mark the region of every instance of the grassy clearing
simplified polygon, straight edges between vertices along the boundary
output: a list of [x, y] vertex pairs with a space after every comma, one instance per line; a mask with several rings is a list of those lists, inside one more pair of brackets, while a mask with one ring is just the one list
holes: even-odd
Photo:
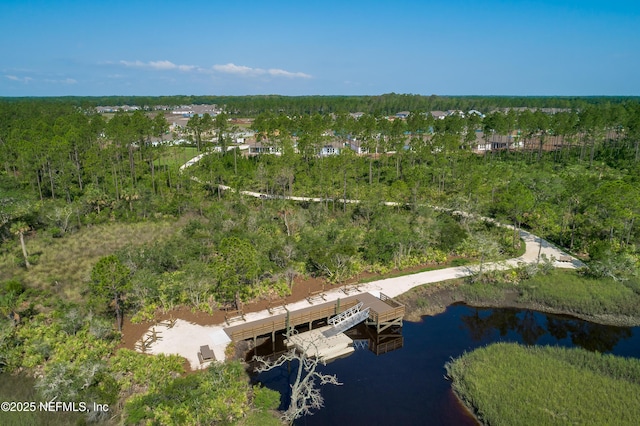
[[171, 146], [166, 148], [166, 151], [164, 151], [159, 159], [155, 161], [155, 166], [163, 165], [163, 166], [167, 165], [172, 168], [177, 170], [178, 168], [189, 160], [198, 155], [198, 152], [196, 147]]
[[463, 283], [458, 289], [459, 293], [463, 296], [462, 298], [467, 301], [473, 303], [485, 303], [498, 304], [505, 300], [505, 290], [504, 286], [494, 284], [490, 285], [479, 283]]
[[466, 354], [446, 365], [447, 373], [453, 381], [453, 390], [475, 413], [484, 424], [499, 425], [525, 425], [586, 424], [635, 425], [640, 417], [640, 360], [605, 355], [580, 349], [569, 349], [554, 347], [527, 347], [514, 344], [498, 343]]
[[406, 270], [395, 270], [391, 272], [381, 274], [360, 279], [358, 281], [359, 284], [363, 284], [384, 279], [393, 278], [425, 272], [443, 269], [447, 268], [452, 266], [449, 264], [443, 264], [441, 265], [432, 265], [417, 269], [413, 268]]
[[27, 248], [31, 254], [38, 255], [37, 263], [28, 271], [16, 264], [16, 255], [11, 253], [4, 254], [0, 259], [0, 279], [20, 278], [30, 288], [52, 291], [71, 301], [79, 301], [82, 284], [89, 279], [91, 270], [96, 262], [102, 257], [112, 253], [128, 245], [140, 245], [153, 241], [162, 239], [175, 232], [175, 224], [171, 222], [142, 222], [130, 224], [116, 223], [86, 227], [75, 233], [56, 240], [46, 236], [37, 236], [27, 241]]
[[609, 278], [599, 279], [585, 277], [572, 270], [562, 270], [556, 269], [547, 274], [538, 274], [530, 278], [520, 280], [516, 271], [505, 271], [499, 272], [495, 281], [489, 284], [480, 282], [471, 283], [465, 282], [460, 285], [457, 290], [463, 299], [472, 303], [487, 303], [499, 305], [504, 300], [507, 292], [514, 292], [518, 294], [516, 301], [521, 304], [549, 308], [571, 314], [576, 314], [592, 316], [609, 315], [636, 317], [640, 314], [640, 293], [636, 282], [620, 282]]

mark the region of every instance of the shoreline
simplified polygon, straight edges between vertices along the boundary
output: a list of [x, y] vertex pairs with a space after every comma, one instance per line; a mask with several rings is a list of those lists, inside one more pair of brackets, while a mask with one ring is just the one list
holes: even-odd
[[[565, 316], [603, 325], [621, 327], [631, 327], [640, 326], [640, 317], [606, 314], [592, 315], [554, 308], [539, 303], [518, 301], [518, 292], [513, 289], [503, 289], [503, 299], [498, 301], [492, 300], [468, 300], [459, 288], [464, 285], [460, 280], [449, 280], [418, 285], [394, 296], [396, 300], [405, 305], [406, 312], [403, 320], [411, 322], [421, 322], [423, 316], [435, 316], [445, 311], [449, 306], [461, 303], [471, 307], [482, 308], [524, 309], [548, 314]], [[174, 350], [176, 342], [181, 341], [180, 346], [185, 346], [190, 340], [183, 341], [185, 332], [192, 339], [200, 341], [216, 334], [220, 335], [227, 326], [223, 311], [217, 311], [212, 314], [192, 311], [183, 307], [155, 316], [153, 321], [134, 324], [127, 318], [122, 340], [118, 348], [136, 349], [135, 345], [146, 333], [158, 326], [160, 322], [169, 319], [177, 320], [180, 325], [175, 331], [181, 330], [176, 337], [173, 331], [163, 329], [164, 333], [168, 334], [166, 342], [156, 342], [147, 354], [172, 353], [185, 357], [185, 365], [190, 365], [189, 371], [195, 371], [203, 367], [196, 363], [192, 356], [183, 352]], [[301, 280], [296, 291], [286, 299], [287, 305], [303, 305], [309, 289], [317, 287], [319, 280]], [[251, 318], [261, 313], [268, 301], [258, 301], [245, 306], [245, 314]], [[214, 348], [218, 361], [226, 360], [226, 344], [221, 343]], [[333, 293], [340, 292], [341, 287], [337, 286], [329, 291]], [[375, 292], [377, 288], [367, 288], [362, 290]]]
[[[632, 317], [624, 315], [606, 314], [589, 314], [559, 309], [533, 302], [517, 302], [517, 292], [513, 290], [504, 290], [504, 299], [500, 301], [474, 300], [469, 300], [456, 289], [460, 284], [452, 283], [439, 283], [444, 285], [427, 286], [417, 287], [397, 297], [398, 300], [405, 304], [406, 309], [405, 320], [412, 322], [420, 322], [423, 315], [433, 316], [444, 312], [449, 306], [460, 303], [477, 308], [487, 308], [506, 309], [510, 308], [530, 310], [543, 313], [570, 317], [602, 325], [621, 327], [640, 327], [640, 317]], [[426, 300], [426, 304], [418, 306], [420, 300]]]

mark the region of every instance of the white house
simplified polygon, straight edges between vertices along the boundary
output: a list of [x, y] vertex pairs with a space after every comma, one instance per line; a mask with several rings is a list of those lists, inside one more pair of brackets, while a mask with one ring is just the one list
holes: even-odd
[[320, 156], [325, 156], [338, 155], [340, 152], [340, 147], [335, 145], [336, 144], [328, 144], [324, 146], [323, 146], [320, 152]]

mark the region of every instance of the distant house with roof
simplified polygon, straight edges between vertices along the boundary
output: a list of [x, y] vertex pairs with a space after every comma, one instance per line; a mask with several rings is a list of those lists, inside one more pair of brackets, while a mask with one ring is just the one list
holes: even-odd
[[254, 141], [244, 145], [248, 146], [247, 152], [249, 156], [253, 156], [257, 155], [268, 154], [279, 156], [281, 153], [279, 149], [271, 143], [263, 141]]
[[473, 109], [471, 110], [469, 110], [467, 114], [470, 115], [476, 115], [480, 117], [480, 118], [484, 118], [485, 116], [484, 114], [477, 110]]
[[182, 105], [174, 108], [171, 113], [175, 115], [180, 115], [184, 117], [203, 116], [204, 114], [208, 114], [213, 117], [214, 117], [223, 111], [215, 105], [211, 105], [199, 104], [197, 105]]
[[521, 139], [518, 131], [513, 131], [506, 135], [500, 135], [496, 133], [493, 133], [486, 138], [484, 132], [480, 130], [476, 130], [475, 134], [476, 136], [475, 144], [470, 147], [477, 152], [482, 152], [500, 150], [521, 148], [525, 145]]
[[443, 119], [447, 116], [446, 112], [442, 111], [431, 111], [430, 113], [433, 118], [436, 119]]
[[119, 111], [130, 112], [139, 110], [142, 109], [138, 106], [120, 105], [122, 106], [97, 106], [95, 110], [99, 113], [111, 113]]
[[362, 141], [361, 141], [356, 138], [350, 138], [346, 144], [344, 145], [347, 146], [352, 150], [359, 155], [366, 154], [370, 151], [367, 148], [362, 145]]
[[337, 142], [333, 142], [331, 143], [325, 144], [320, 151], [319, 155], [322, 156], [326, 156], [339, 155], [340, 151], [343, 147], [344, 146]]
[[447, 115], [445, 116], [452, 116], [456, 115], [461, 117], [463, 118], [465, 117], [465, 113], [463, 111], [459, 110], [447, 110], [445, 114]]

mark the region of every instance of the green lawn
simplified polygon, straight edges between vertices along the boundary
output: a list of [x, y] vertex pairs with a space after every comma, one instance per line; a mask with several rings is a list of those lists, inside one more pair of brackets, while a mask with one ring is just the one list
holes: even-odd
[[494, 425], [548, 425], [563, 424], [624, 425], [636, 425], [640, 416], [640, 360], [606, 355], [581, 349], [570, 349], [555, 347], [527, 347], [515, 344], [498, 343], [466, 354], [446, 365], [448, 375], [453, 381], [452, 388], [465, 404], [472, 408], [483, 423]]

